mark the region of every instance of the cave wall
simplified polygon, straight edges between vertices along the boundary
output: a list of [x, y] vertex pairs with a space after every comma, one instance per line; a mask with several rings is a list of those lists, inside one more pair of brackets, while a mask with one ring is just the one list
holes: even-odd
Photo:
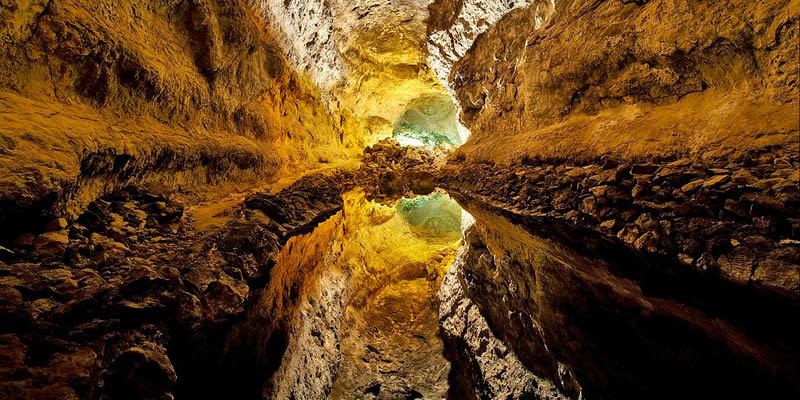
[[[448, 79], [463, 110], [462, 120], [475, 137], [461, 152], [476, 159], [504, 162], [517, 161], [525, 157], [587, 159], [607, 154], [634, 157], [713, 153], [718, 155], [730, 150], [797, 143], [798, 76], [797, 49], [799, 3], [795, 1], [744, 2], [662, 1], [633, 2], [619, 1], [555, 1], [552, 9], [534, 4], [513, 10], [475, 39], [473, 45], [456, 60]], [[437, 42], [435, 34], [431, 36], [431, 46]]]
[[422, 97], [448, 95], [427, 62], [427, 26], [429, 19], [427, 7], [429, 0], [408, 0], [388, 2], [372, 0], [346, 1], [342, 0], [306, 2], [269, 0], [251, 2], [276, 33], [292, 65], [311, 76], [315, 83], [326, 91], [327, 105], [341, 113], [344, 127], [344, 142], [357, 143], [362, 148], [391, 135], [393, 125], [415, 99]]
[[74, 216], [94, 198], [128, 182], [149, 184], [163, 192], [176, 191], [210, 193], [202, 188], [210, 184], [252, 182], [275, 176], [281, 171], [302, 169], [348, 156], [341, 139], [341, 122], [322, 102], [321, 93], [309, 78], [295, 72], [262, 20], [242, 1], [185, 1], [127, 2], [53, 0], [4, 2], [0, 9], [2, 14], [0, 94], [3, 109], [0, 126], [1, 218], [6, 221], [32, 209], [35, 214]]

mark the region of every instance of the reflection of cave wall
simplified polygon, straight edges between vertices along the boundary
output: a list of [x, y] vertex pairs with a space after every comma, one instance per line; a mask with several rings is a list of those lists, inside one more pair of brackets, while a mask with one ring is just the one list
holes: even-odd
[[[363, 393], [377, 384], [383, 392], [405, 397], [417, 393], [437, 399], [446, 392], [447, 363], [442, 356], [442, 345], [438, 335], [438, 320], [432, 300], [459, 244], [460, 232], [427, 231], [424, 235], [394, 208], [367, 201], [360, 189], [344, 195], [343, 209], [309, 233], [292, 237], [278, 255], [267, 287], [261, 290], [243, 322], [235, 327], [228, 343], [230, 362], [242, 384], [264, 384], [265, 397], [270, 399], [305, 398], [352, 398], [353, 393]], [[416, 365], [406, 363], [406, 352], [413, 348]], [[383, 378], [386, 370], [396, 371]], [[371, 358], [370, 364], [361, 360]]]
[[[647, 257], [621, 248], [618, 244], [569, 225], [506, 213], [501, 216], [470, 201], [465, 206], [477, 220], [475, 227], [467, 236], [468, 249], [460, 264], [463, 289], [487, 319], [493, 331], [535, 375], [554, 380], [563, 392], [577, 399], [580, 392], [589, 399], [692, 398], [726, 397], [733, 398], [780, 398], [790, 393], [800, 393], [797, 378], [797, 321], [765, 317], [765, 310], [783, 315], [797, 315], [798, 305], [795, 301], [755, 290], [717, 282], [697, 271], [681, 269], [658, 257]], [[476, 365], [461, 355], [462, 368], [473, 370]], [[468, 343], [457, 348], [471, 355]], [[454, 340], [470, 340], [467, 336], [457, 334]], [[739, 386], [730, 382], [748, 382]]]

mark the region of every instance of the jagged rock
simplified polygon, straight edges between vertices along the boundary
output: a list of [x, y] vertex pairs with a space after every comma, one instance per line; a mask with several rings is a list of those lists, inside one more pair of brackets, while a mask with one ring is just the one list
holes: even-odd
[[249, 287], [245, 283], [228, 278], [226, 279], [216, 280], [210, 283], [204, 293], [202, 299], [202, 303], [205, 310], [206, 317], [213, 323], [219, 323], [228, 319], [232, 316], [240, 313], [244, 311], [243, 306], [248, 296]]
[[660, 237], [658, 233], [651, 231], [645, 233], [635, 240], [634, 247], [641, 251], [641, 250], [645, 250], [651, 253], [655, 253], [658, 249], [658, 245], [660, 240]]
[[758, 180], [752, 173], [745, 169], [739, 169], [732, 175], [731, 179], [733, 183], [741, 185], [751, 185], [755, 184]]
[[36, 251], [44, 258], [59, 258], [63, 257], [69, 242], [69, 238], [66, 232], [62, 231], [58, 231], [56, 232], [49, 232], [38, 235], [35, 240], [34, 245]]

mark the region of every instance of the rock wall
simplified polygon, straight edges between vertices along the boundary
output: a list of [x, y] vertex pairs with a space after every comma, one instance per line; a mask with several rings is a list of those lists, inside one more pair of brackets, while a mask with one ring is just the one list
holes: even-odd
[[630, 158], [649, 155], [722, 153], [726, 150], [796, 143], [798, 131], [798, 88], [797, 41], [800, 4], [794, 1], [708, 3], [703, 1], [671, 0], [632, 2], [612, 1], [557, 1], [551, 14], [543, 20], [541, 8], [533, 5], [512, 11], [474, 40], [472, 47], [456, 63], [448, 79], [463, 110], [462, 120], [476, 137], [461, 150], [464, 155], [499, 162], [519, 161], [522, 157], [586, 159], [608, 154]]
[[38, 2], [20, 1], [2, 4], [0, 97], [3, 110], [0, 125], [0, 218], [6, 225], [14, 220], [53, 215], [75, 217], [94, 198], [130, 183], [147, 184], [162, 191], [204, 192], [203, 186], [223, 182], [253, 182], [276, 175], [282, 169], [293, 170], [344, 157], [340, 121], [325, 107], [314, 84], [291, 70], [275, 40], [260, 27], [261, 23], [244, 2], [188, 1], [127, 2], [54, 0]]
[[308, 74], [326, 92], [325, 96], [328, 106], [342, 114], [346, 143], [358, 143], [363, 148], [391, 135], [392, 126], [407, 109], [415, 107], [411, 103], [416, 99], [446, 94], [444, 87], [438, 81], [427, 61], [427, 42], [428, 0], [408, 0], [389, 2], [372, 0], [346, 1], [341, 0], [308, 2], [271, 0], [251, 2], [279, 38], [292, 65]]

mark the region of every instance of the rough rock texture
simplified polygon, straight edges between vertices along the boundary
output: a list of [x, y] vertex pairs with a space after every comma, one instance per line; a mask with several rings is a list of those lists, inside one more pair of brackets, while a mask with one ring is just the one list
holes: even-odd
[[370, 388], [377, 388], [376, 398], [391, 398], [399, 394], [423, 393], [427, 396], [445, 393], [447, 364], [441, 354], [441, 344], [436, 335], [437, 326], [434, 309], [430, 303], [445, 266], [451, 259], [459, 235], [423, 240], [416, 237], [417, 233], [391, 208], [367, 202], [362, 191], [345, 194], [344, 209], [309, 233], [291, 238], [280, 252], [272, 270], [267, 287], [259, 292], [244, 321], [235, 327], [226, 346], [232, 350], [228, 357], [232, 379], [238, 378], [238, 385], [250, 385], [241, 392], [251, 395], [255, 392], [272, 399], [293, 398], [351, 398], [354, 393], [368, 393]]
[[533, 158], [585, 160], [607, 154], [629, 158], [646, 155], [698, 154], [793, 143], [798, 134], [798, 35], [800, 3], [787, 0], [710, 2], [683, 0], [629, 1], [598, 1], [566, 0], [555, 2], [555, 10], [543, 21], [538, 3], [512, 11], [481, 35], [454, 67], [449, 81], [463, 110], [462, 120], [473, 133], [473, 140], [460, 150], [469, 157], [507, 163], [527, 156]]
[[[794, 317], [800, 310], [800, 154], [798, 150], [798, 1], [603, 0], [589, 1], [357, 0], [164, 0], [150, 1], [0, 0], [0, 397], [13, 399], [330, 398], [573, 399], [800, 398], [800, 326]], [[435, 149], [402, 147], [388, 137], [399, 125], [465, 139], [466, 129], [454, 121], [456, 113], [474, 134], [453, 156], [450, 145]], [[458, 216], [462, 214], [440, 188], [448, 190], [478, 220], [459, 243]], [[415, 208], [419, 204], [441, 204], [434, 212]], [[447, 275], [460, 243], [463, 252]], [[436, 201], [403, 198], [423, 194]]]
[[589, 229], [641, 253], [671, 257], [683, 269], [742, 286], [752, 286], [795, 301], [800, 298], [800, 269], [797, 265], [796, 247], [800, 244], [800, 221], [795, 217], [800, 211], [800, 155], [797, 148], [742, 152], [735, 157], [692, 161], [688, 159], [632, 164], [607, 159], [601, 164], [575, 165], [530, 162], [519, 166], [499, 168], [489, 164], [454, 164], [445, 168], [444, 185], [486, 203], [517, 213], [556, 220]]
[[[450, 190], [476, 219], [477, 234], [468, 240], [470, 249], [463, 273], [467, 295], [480, 309], [494, 332], [535, 375], [551, 379], [559, 389], [573, 398], [659, 398], [723, 396], [742, 398], [753, 396], [791, 397], [800, 391], [797, 375], [798, 346], [793, 338], [800, 332], [797, 322], [780, 317], [799, 312], [797, 283], [800, 279], [797, 256], [800, 247], [788, 222], [766, 233], [726, 212], [713, 217], [689, 217], [663, 209], [656, 220], [648, 219], [649, 211], [634, 205], [613, 213], [630, 218], [618, 236], [610, 234], [611, 224], [603, 228], [583, 211], [556, 210], [556, 205], [564, 201], [588, 211], [586, 204], [598, 199], [589, 190], [599, 185], [552, 186], [541, 190], [545, 205], [509, 206], [501, 189], [516, 173], [498, 174], [495, 189], [496, 197], [484, 197], [473, 192]], [[695, 243], [698, 257], [679, 255], [681, 246]], [[551, 174], [553, 181], [572, 178], [585, 169], [573, 168], [573, 173]], [[753, 217], [756, 221], [771, 220], [768, 213]], [[711, 184], [704, 189], [710, 198], [715, 198]], [[723, 207], [713, 199], [703, 207]], [[762, 212], [755, 203], [747, 212]], [[477, 172], [462, 170], [464, 176], [476, 176]], [[747, 383], [729, 386], [731, 379]], [[614, 208], [612, 201], [597, 208]], [[653, 167], [632, 167], [640, 172]], [[565, 186], [570, 192], [558, 197]], [[631, 231], [639, 232], [628, 240]], [[712, 178], [702, 182], [720, 181]]]
[[391, 135], [392, 126], [407, 109], [414, 107], [413, 101], [433, 96], [449, 96], [427, 63], [427, 28], [429, 0], [404, 0], [389, 2], [372, 0], [292, 1], [265, 0], [251, 2], [278, 37], [292, 65], [305, 72], [326, 92], [329, 106], [341, 113], [347, 143], [358, 143], [362, 148]]
[[[196, 231], [191, 217], [184, 217], [184, 207], [180, 202], [129, 187], [92, 202], [73, 224], [59, 218], [46, 225], [50, 231], [38, 234], [23, 233], [0, 253], [0, 342], [2, 346], [0, 392], [3, 398], [159, 398], [169, 392], [179, 397], [209, 398], [234, 393], [258, 398], [270, 374], [258, 375], [258, 366], [273, 372], [280, 363], [289, 336], [314, 338], [313, 332], [334, 325], [341, 319], [332, 314], [321, 314], [317, 304], [338, 302], [343, 313], [343, 277], [335, 271], [322, 270], [324, 283], [315, 286], [319, 303], [297, 303], [286, 310], [300, 313], [300, 320], [282, 319], [277, 307], [269, 317], [278, 321], [276, 339], [268, 343], [264, 360], [252, 360], [255, 347], [246, 348], [242, 354], [224, 346], [235, 334], [230, 330], [260, 296], [259, 289], [271, 285], [293, 287], [303, 280], [315, 281], [303, 268], [287, 268], [291, 275], [281, 278], [270, 273], [283, 253], [292, 253], [291, 238], [306, 234], [343, 208], [342, 193], [359, 181], [378, 191], [383, 162], [362, 170], [310, 175], [276, 193], [257, 192], [245, 198], [240, 206], [232, 206], [230, 222], [212, 234]], [[330, 390], [337, 363], [331, 363], [328, 383], [311, 385], [318, 390]], [[334, 236], [310, 242], [312, 246], [331, 246]], [[270, 326], [259, 326], [255, 334], [270, 333]], [[400, 149], [396, 144], [383, 147], [384, 151]], [[371, 225], [369, 218], [354, 227]], [[327, 221], [328, 226], [341, 226], [341, 222]], [[313, 348], [299, 341], [299, 348]], [[290, 290], [286, 298], [297, 300]], [[384, 195], [397, 198], [399, 192]]]
[[273, 39], [260, 29], [249, 8], [240, 1], [183, 1], [129, 2], [52, 0], [45, 2], [13, 1], [2, 3], [0, 71], [0, 219], [5, 225], [17, 219], [68, 214], [74, 218], [95, 198], [131, 183], [149, 184], [163, 192], [168, 190], [201, 191], [202, 185], [247, 181], [252, 182], [274, 175], [280, 168], [291, 169], [344, 156], [339, 119], [333, 117], [322, 103], [316, 87], [291, 69]]
[[523, 399], [532, 398], [546, 400], [567, 398], [548, 380], [535, 376], [522, 364], [511, 349], [493, 334], [486, 320], [478, 308], [467, 295], [464, 288], [464, 265], [474, 250], [465, 242], [458, 255], [454, 264], [445, 276], [437, 296], [440, 303], [439, 310], [440, 325], [448, 359], [452, 362], [449, 378], [450, 386], [448, 399]]

